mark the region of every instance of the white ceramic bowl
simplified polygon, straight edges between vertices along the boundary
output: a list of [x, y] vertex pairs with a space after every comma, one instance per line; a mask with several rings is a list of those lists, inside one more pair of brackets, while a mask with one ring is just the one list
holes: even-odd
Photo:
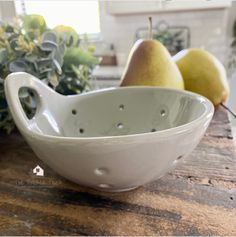
[[[185, 91], [153, 87], [128, 87], [107, 89], [74, 96], [64, 96], [55, 92], [31, 75], [24, 73], [15, 73], [8, 76], [5, 81], [5, 90], [8, 103], [13, 117], [18, 128], [38, 157], [58, 173], [71, 181], [97, 189], [109, 191], [122, 191], [129, 190], [159, 178], [172, 169], [180, 158], [187, 156], [197, 145], [204, 134], [213, 116], [214, 108], [210, 101], [199, 95]], [[35, 116], [30, 120], [26, 118], [17, 95], [21, 87], [31, 88], [38, 97], [38, 106]]]

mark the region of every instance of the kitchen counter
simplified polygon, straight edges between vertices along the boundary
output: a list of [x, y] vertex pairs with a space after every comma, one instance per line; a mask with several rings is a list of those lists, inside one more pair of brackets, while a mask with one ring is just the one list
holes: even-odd
[[100, 88], [115, 87], [119, 85], [119, 82], [121, 77], [124, 70], [124, 67], [118, 66], [100, 66], [96, 68], [95, 68], [93, 72], [93, 76], [95, 79], [95, 86], [96, 88]]
[[99, 66], [93, 70], [93, 76], [97, 78], [99, 80], [105, 80], [103, 79], [112, 80], [120, 80], [122, 74], [124, 69], [124, 67], [118, 66]]
[[[0, 158], [0, 235], [236, 235], [236, 159], [228, 114], [220, 107], [216, 112], [210, 126], [200, 144], [186, 160], [182, 160], [173, 172], [156, 181], [132, 191], [123, 193], [103, 193], [84, 187], [79, 186], [64, 179], [56, 174], [44, 163], [37, 158], [21, 136], [17, 132], [8, 136], [1, 133], [0, 138], [1, 153]], [[38, 165], [44, 169], [44, 177], [36, 176], [31, 171]]]

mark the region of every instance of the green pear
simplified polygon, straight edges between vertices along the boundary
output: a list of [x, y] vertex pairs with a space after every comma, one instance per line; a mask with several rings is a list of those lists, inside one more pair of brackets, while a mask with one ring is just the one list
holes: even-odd
[[156, 86], [172, 88], [180, 89], [184, 89], [184, 83], [180, 72], [174, 61], [173, 61], [169, 52], [160, 42], [156, 40], [149, 39], [147, 40], [139, 40], [136, 42], [131, 50], [123, 75], [121, 79], [121, 86], [135, 86], [139, 85], [146, 86]]
[[208, 98], [216, 106], [227, 100], [230, 91], [228, 83], [225, 69], [221, 62], [214, 56], [205, 50], [198, 48], [194, 48], [190, 49], [187, 49], [180, 52], [176, 55], [173, 58], [177, 65], [183, 77], [186, 90], [192, 91], [202, 95]]

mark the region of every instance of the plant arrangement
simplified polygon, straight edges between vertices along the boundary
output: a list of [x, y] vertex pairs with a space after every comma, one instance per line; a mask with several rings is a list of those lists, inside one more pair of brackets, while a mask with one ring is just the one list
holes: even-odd
[[[11, 25], [6, 23], [0, 23], [0, 130], [4, 130], [9, 133], [16, 127], [9, 111], [4, 92], [4, 80], [9, 73], [16, 72], [27, 72], [35, 76], [41, 80], [46, 84], [58, 92], [62, 94], [68, 95], [81, 93], [90, 90], [90, 81], [93, 68], [99, 63], [99, 59], [93, 56], [94, 46], [90, 44], [86, 36], [82, 41], [74, 29], [68, 26], [59, 25], [53, 29], [48, 28], [43, 17], [38, 15], [27, 15], [19, 19], [17, 23]], [[19, 97], [28, 117], [32, 117], [35, 112], [37, 104], [35, 99], [31, 91], [27, 89], [22, 89], [19, 93]]]
[[181, 47], [182, 41], [179, 37], [182, 33], [181, 31], [175, 32], [176, 33], [170, 32], [166, 30], [167, 31], [161, 31], [154, 34], [153, 35], [153, 39], [155, 39], [159, 41], [166, 47], [171, 51], [176, 52], [177, 49], [177, 52], [182, 50], [183, 48]]

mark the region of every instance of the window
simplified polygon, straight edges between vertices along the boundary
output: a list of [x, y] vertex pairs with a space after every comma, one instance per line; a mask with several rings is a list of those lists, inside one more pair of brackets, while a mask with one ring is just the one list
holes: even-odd
[[70, 26], [74, 28], [80, 35], [85, 33], [91, 35], [96, 35], [100, 33], [99, 12], [99, 2], [94, 0], [90, 1], [86, 1], [56, 0], [33, 1], [25, 0], [15, 0], [17, 14], [38, 14], [44, 16], [48, 26], [51, 28], [61, 24]]

